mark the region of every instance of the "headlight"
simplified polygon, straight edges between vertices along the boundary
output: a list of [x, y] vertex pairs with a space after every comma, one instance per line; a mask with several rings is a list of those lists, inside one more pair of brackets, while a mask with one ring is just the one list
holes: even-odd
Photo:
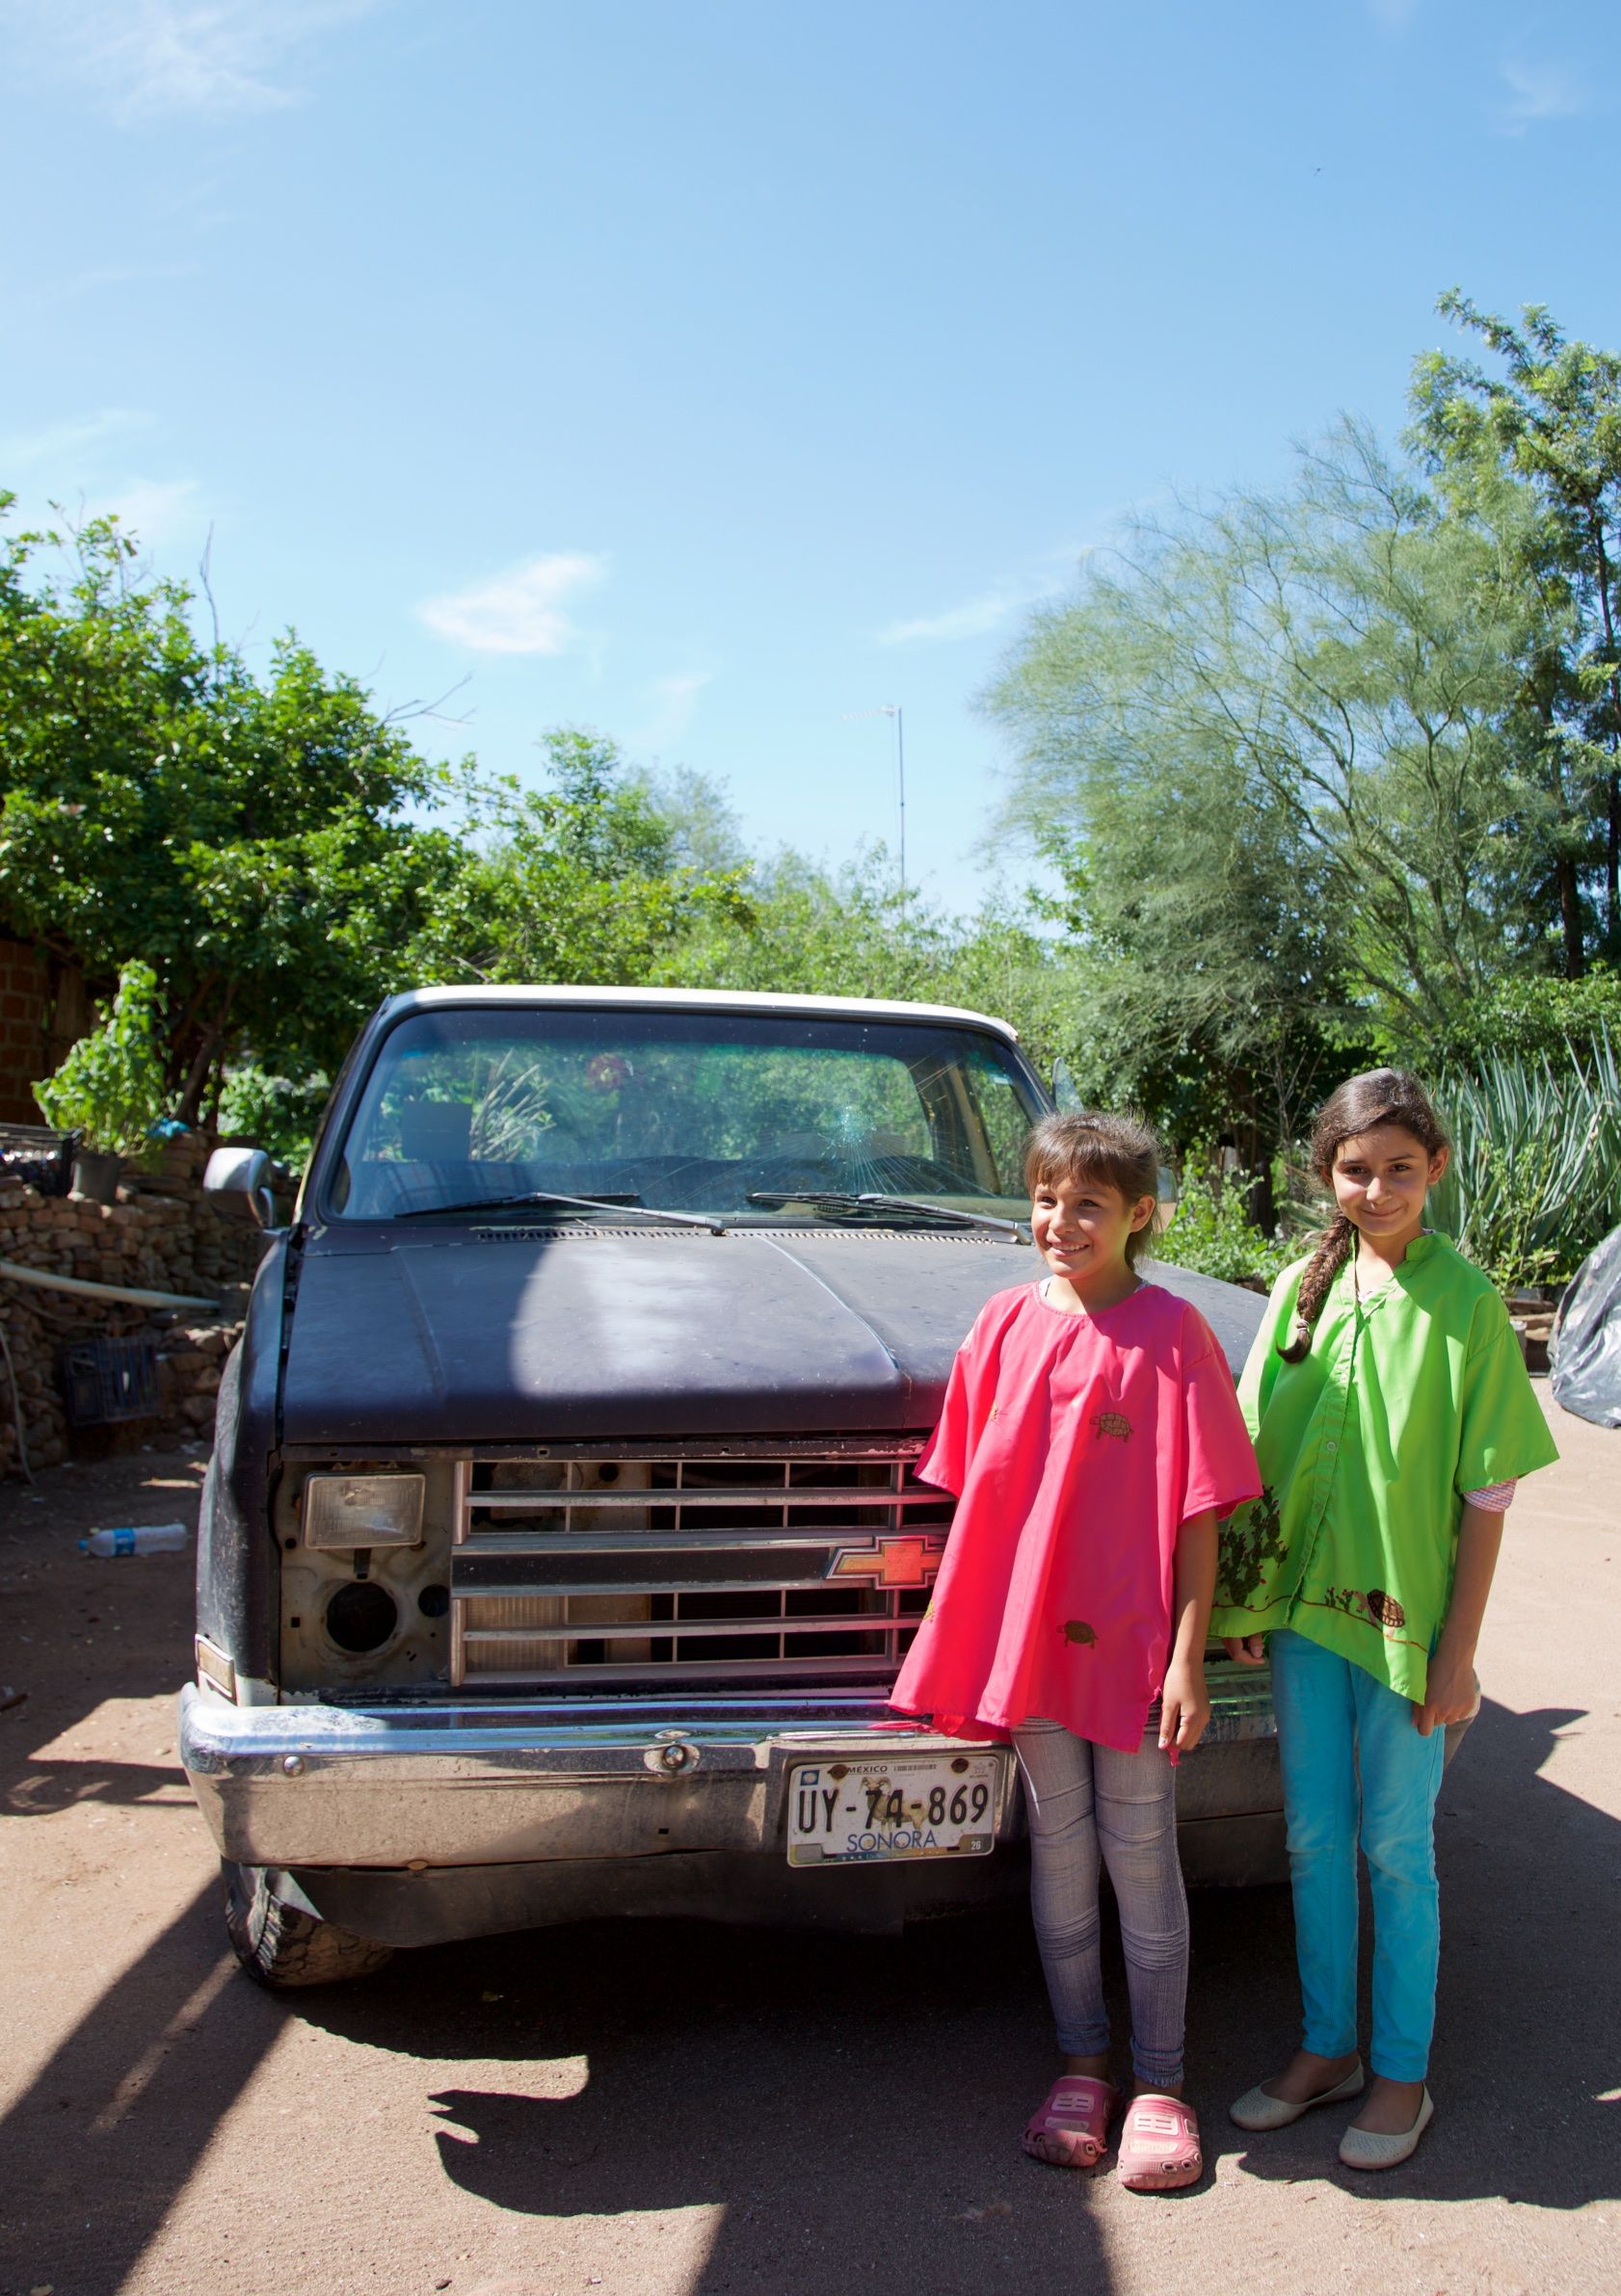
[[303, 1535], [306, 1545], [319, 1549], [354, 1549], [380, 1546], [413, 1546], [421, 1543], [425, 1479], [421, 1473], [347, 1475], [332, 1473], [310, 1475], [304, 1488]]

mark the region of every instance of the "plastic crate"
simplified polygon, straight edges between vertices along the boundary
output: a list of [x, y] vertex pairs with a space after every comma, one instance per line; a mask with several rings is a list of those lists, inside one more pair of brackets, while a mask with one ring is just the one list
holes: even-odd
[[68, 1423], [78, 1428], [159, 1416], [155, 1341], [148, 1338], [100, 1338], [68, 1343], [60, 1350], [60, 1369]]

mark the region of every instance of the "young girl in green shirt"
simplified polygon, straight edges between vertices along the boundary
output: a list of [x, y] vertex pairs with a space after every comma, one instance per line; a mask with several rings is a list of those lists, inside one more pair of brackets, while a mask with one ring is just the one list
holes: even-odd
[[[1234, 2122], [1250, 2131], [1283, 2127], [1315, 2105], [1361, 2098], [1339, 2151], [1348, 2167], [1394, 2167], [1414, 2151], [1433, 2112], [1426, 2076], [1440, 1939], [1432, 1825], [1448, 1724], [1467, 1719], [1478, 1702], [1473, 1661], [1515, 1480], [1557, 1457], [1501, 1300], [1486, 1277], [1423, 1225], [1426, 1193], [1444, 1174], [1449, 1148], [1432, 1104], [1412, 1076], [1386, 1069], [1349, 1079], [1325, 1103], [1313, 1133], [1312, 1161], [1338, 1212], [1316, 1252], [1280, 1276], [1238, 1389], [1266, 1490], [1226, 1526], [1212, 1625], [1236, 1659], [1272, 1668], [1304, 2013], [1303, 2045], [1289, 2066], [1232, 2105]], [[1370, 2087], [1357, 2052], [1357, 1847], [1368, 1860], [1375, 1926]]]

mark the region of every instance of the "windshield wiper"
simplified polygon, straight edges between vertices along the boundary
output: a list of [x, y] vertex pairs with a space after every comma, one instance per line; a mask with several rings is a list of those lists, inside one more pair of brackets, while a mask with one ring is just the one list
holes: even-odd
[[1026, 1244], [1031, 1240], [1022, 1223], [891, 1195], [873, 1193], [853, 1194], [835, 1191], [784, 1190], [749, 1192], [748, 1201], [767, 1206], [805, 1204], [815, 1211], [844, 1212], [858, 1216], [887, 1210], [1001, 1234], [1017, 1244]]
[[593, 1212], [611, 1211], [678, 1226], [699, 1227], [719, 1236], [729, 1232], [728, 1224], [711, 1216], [689, 1214], [643, 1205], [632, 1197], [619, 1195], [586, 1198], [547, 1191], [534, 1191], [456, 1202], [413, 1207], [392, 1215], [404, 1221], [427, 1216], [488, 1212], [501, 1209], [546, 1206]]

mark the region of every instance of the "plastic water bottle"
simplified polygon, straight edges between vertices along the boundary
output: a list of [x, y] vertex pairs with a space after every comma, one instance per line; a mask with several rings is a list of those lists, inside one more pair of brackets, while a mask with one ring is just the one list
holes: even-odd
[[179, 1550], [187, 1545], [189, 1533], [184, 1522], [173, 1521], [157, 1524], [99, 1529], [78, 1542], [80, 1552], [104, 1558]]

